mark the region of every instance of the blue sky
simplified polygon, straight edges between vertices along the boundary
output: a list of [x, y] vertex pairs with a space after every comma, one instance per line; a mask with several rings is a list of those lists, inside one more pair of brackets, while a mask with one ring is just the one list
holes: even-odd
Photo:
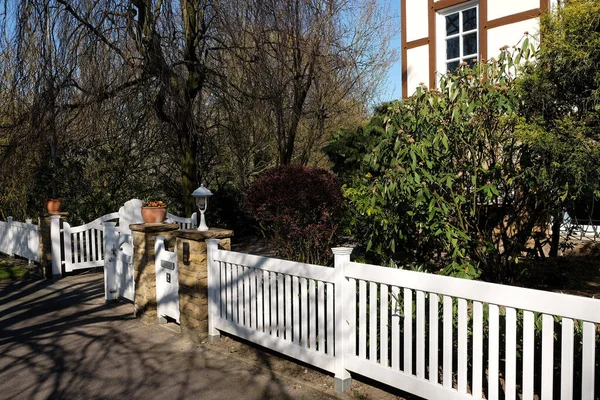
[[[381, 94], [381, 100], [401, 99], [401, 60], [399, 59], [390, 69], [386, 83]], [[378, 0], [389, 6], [390, 10], [397, 22], [398, 30], [391, 43], [391, 48], [394, 48], [401, 55], [401, 42], [400, 19], [400, 0]]]

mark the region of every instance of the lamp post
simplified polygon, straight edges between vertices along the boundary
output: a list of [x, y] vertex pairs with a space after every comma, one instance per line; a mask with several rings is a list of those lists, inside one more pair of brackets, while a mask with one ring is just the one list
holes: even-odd
[[205, 218], [204, 214], [207, 208], [208, 201], [208, 197], [213, 195], [211, 191], [206, 188], [202, 183], [201, 186], [195, 190], [192, 194], [195, 198], [196, 204], [200, 212], [200, 221], [197, 230], [200, 231], [206, 231], [209, 229], [205, 222]]

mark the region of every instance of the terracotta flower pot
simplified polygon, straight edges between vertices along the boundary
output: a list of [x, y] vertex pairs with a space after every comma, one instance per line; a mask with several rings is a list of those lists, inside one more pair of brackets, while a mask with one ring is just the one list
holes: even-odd
[[165, 207], [142, 207], [141, 210], [142, 217], [145, 223], [162, 223], [166, 218], [167, 211]]
[[55, 214], [59, 212], [60, 212], [62, 203], [61, 199], [49, 199], [47, 202], [47, 210], [49, 214]]

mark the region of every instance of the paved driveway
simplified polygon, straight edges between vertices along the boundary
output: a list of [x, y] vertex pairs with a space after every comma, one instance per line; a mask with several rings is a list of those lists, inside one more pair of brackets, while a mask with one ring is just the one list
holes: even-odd
[[287, 399], [298, 398], [309, 399], [324, 398], [321, 393], [308, 391], [306, 387], [298, 388], [270, 373], [268, 369], [247, 366], [200, 346], [184, 341], [164, 327], [144, 325], [132, 317], [133, 305], [124, 303], [105, 304], [103, 294], [103, 279], [101, 273], [69, 277], [56, 281], [35, 281], [12, 283], [0, 283], [0, 398], [28, 399], [65, 398], [105, 399], [114, 398], [175, 399], [193, 398], [210, 399]]

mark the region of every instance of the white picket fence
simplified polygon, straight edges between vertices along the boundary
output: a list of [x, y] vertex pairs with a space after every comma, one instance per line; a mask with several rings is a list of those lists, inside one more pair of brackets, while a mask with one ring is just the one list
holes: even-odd
[[14, 255], [22, 257], [32, 261], [39, 262], [40, 258], [39, 245], [40, 245], [39, 226], [32, 224], [32, 219], [27, 219], [26, 222], [21, 222], [13, 221], [13, 217], [8, 217], [6, 222], [0, 221], [0, 252], [10, 255]]
[[209, 335], [218, 335], [219, 330], [235, 335], [333, 373], [342, 390], [351, 373], [356, 373], [424, 398], [433, 399], [534, 399], [536, 394], [543, 399], [595, 399], [600, 393], [595, 393], [596, 377], [599, 373], [596, 363], [596, 337], [600, 320], [600, 300], [349, 262], [351, 249], [335, 249], [335, 269], [219, 250], [216, 241], [207, 241], [209, 249]]

